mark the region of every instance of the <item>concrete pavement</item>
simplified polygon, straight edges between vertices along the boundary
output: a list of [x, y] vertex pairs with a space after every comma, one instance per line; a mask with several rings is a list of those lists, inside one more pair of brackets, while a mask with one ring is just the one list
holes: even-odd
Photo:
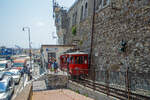
[[33, 92], [32, 100], [95, 100], [90, 98], [89, 98], [85, 96], [79, 94], [75, 92], [68, 89], [61, 89], [57, 90], [51, 90], [47, 91]]

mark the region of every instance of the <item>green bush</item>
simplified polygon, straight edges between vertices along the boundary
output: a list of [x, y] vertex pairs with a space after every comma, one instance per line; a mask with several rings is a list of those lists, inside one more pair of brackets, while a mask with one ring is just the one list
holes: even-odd
[[76, 27], [74, 27], [76, 26], [72, 27], [72, 33], [75, 37], [76, 33]]
[[81, 39], [79, 43], [81, 46], [83, 43], [83, 41]]
[[80, 94], [79, 90], [76, 90], [76, 93]]
[[88, 97], [88, 94], [84, 94], [84, 96]]

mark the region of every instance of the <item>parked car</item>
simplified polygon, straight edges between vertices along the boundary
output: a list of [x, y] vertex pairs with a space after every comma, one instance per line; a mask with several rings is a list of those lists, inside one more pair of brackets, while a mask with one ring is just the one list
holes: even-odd
[[19, 82], [21, 78], [21, 74], [20, 70], [16, 69], [12, 69], [8, 71], [11, 72], [15, 74], [14, 77], [13, 77], [15, 82], [18, 83], [19, 83]]
[[11, 64], [12, 66], [11, 61], [7, 60], [2, 60], [4, 61], [0, 61], [0, 71], [1, 71], [11, 68]]
[[6, 58], [2, 57], [0, 57], [0, 61], [6, 60]]
[[3, 73], [7, 76], [12, 76], [15, 83], [16, 84], [18, 84], [20, 80], [21, 76], [21, 72], [20, 74], [19, 70], [15, 69], [12, 69]]
[[23, 75], [27, 65], [27, 60], [25, 59], [17, 59], [13, 61], [13, 67], [11, 68], [16, 69], [18, 69], [21, 73], [21, 75]]
[[0, 72], [0, 80], [2, 80], [5, 74], [3, 73], [5, 72]]
[[14, 90], [14, 82], [12, 77], [3, 75], [0, 75], [1, 76], [0, 81], [0, 100], [10, 100], [10, 99], [13, 94]]

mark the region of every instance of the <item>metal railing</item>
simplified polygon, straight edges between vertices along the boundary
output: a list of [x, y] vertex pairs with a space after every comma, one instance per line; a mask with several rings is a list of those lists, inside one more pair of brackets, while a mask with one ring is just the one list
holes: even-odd
[[113, 96], [118, 98], [122, 100], [150, 100], [150, 73], [138, 73], [130, 72], [128, 68], [126, 71], [118, 71], [102, 70], [93, 68], [93, 69], [88, 70], [88, 75], [80, 74], [79, 74], [80, 72], [87, 71], [87, 70], [83, 69], [74, 70], [78, 73], [77, 76], [71, 78], [69, 79], [85, 86], [101, 92], [106, 94], [109, 96]]

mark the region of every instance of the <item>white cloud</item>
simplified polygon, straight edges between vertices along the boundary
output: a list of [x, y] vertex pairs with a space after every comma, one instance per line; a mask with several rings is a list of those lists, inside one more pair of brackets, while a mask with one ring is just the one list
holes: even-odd
[[41, 27], [45, 26], [45, 23], [40, 21], [36, 23], [36, 26]]

